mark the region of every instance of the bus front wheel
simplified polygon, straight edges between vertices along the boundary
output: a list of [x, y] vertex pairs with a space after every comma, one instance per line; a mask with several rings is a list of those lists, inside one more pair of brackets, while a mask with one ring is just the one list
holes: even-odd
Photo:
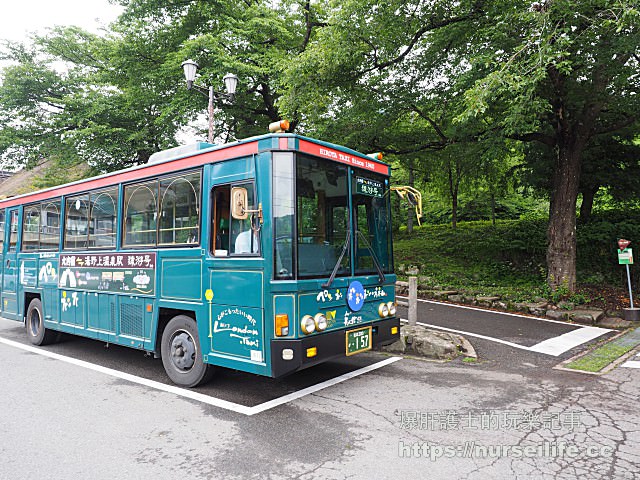
[[213, 373], [213, 367], [204, 363], [200, 346], [198, 331], [196, 323], [192, 318], [184, 315], [178, 315], [169, 321], [162, 334], [161, 349], [161, 356], [166, 373], [174, 383], [182, 387], [195, 387], [209, 381]]
[[42, 304], [38, 298], [33, 298], [29, 304], [26, 316], [26, 323], [27, 337], [32, 344], [40, 346], [49, 344], [55, 342], [59, 335], [57, 331], [53, 331], [45, 328], [44, 324]]

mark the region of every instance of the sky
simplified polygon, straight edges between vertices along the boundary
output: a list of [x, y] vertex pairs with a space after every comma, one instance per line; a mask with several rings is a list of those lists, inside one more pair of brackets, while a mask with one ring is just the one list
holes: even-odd
[[[29, 42], [30, 33], [45, 33], [47, 29], [57, 26], [77, 26], [94, 33], [100, 33], [123, 11], [123, 7], [110, 4], [108, 0], [0, 0], [0, 44], [5, 40]], [[190, 143], [197, 140], [202, 141], [207, 138], [198, 136], [193, 128], [186, 127], [178, 135], [178, 141], [182, 144]], [[206, 128], [206, 115], [204, 115], [193, 124], [201, 128]], [[0, 68], [6, 65], [1, 60]]]
[[100, 33], [101, 27], [106, 26], [116, 18], [122, 10], [122, 7], [109, 4], [108, 0], [0, 0], [0, 39], [16, 41], [28, 40], [29, 34], [34, 32], [43, 33], [49, 28], [59, 25], [76, 25], [95, 33]]

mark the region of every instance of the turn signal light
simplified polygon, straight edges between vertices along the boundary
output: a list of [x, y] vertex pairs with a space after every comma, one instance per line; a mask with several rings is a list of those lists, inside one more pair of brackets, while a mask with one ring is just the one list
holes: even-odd
[[373, 159], [377, 160], [381, 160], [383, 159], [383, 155], [382, 152], [374, 152], [376, 153], [371, 153], [367, 154], [367, 156]]
[[285, 336], [289, 335], [289, 320], [287, 314], [277, 314], [275, 317], [275, 328], [276, 336]]

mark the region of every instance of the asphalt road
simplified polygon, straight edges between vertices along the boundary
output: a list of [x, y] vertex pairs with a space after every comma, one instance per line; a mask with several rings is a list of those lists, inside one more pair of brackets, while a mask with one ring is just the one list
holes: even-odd
[[[173, 479], [180, 477], [199, 479], [387, 479], [410, 478], [449, 479], [511, 479], [638, 478], [640, 463], [640, 417], [637, 400], [640, 394], [640, 369], [620, 368], [601, 376], [555, 370], [551, 367], [587, 344], [573, 348], [559, 355], [549, 355], [481, 338], [470, 338], [481, 358], [475, 365], [458, 360], [446, 363], [405, 359], [295, 398], [296, 394], [330, 379], [359, 372], [361, 368], [389, 360], [388, 356], [369, 352], [283, 379], [274, 380], [221, 369], [212, 383], [198, 393], [250, 407], [291, 396], [291, 400], [251, 415], [223, 408], [29, 351], [0, 341], [0, 479], [140, 478]], [[71, 338], [43, 350], [167, 384], [160, 362], [137, 352], [77, 338]], [[493, 335], [530, 347], [574, 328], [546, 322], [531, 323], [528, 327], [518, 318], [505, 316], [487, 320]], [[477, 327], [468, 316], [481, 314], [451, 307], [430, 311], [426, 308], [418, 319], [427, 323], [441, 322], [469, 329]], [[0, 318], [0, 338], [25, 344], [23, 328], [17, 323]]]

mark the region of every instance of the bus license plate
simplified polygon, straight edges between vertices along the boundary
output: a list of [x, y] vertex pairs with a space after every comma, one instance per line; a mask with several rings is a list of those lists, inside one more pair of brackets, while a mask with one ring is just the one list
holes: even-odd
[[372, 349], [371, 341], [372, 339], [372, 326], [368, 327], [352, 330], [346, 332], [346, 356], [352, 355]]

